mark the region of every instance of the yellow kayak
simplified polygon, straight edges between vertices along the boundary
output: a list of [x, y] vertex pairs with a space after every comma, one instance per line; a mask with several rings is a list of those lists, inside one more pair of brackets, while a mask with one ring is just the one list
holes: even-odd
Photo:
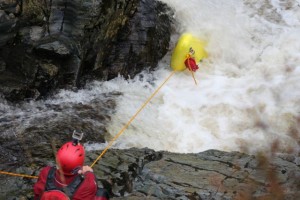
[[195, 60], [197, 64], [204, 58], [208, 56], [204, 49], [205, 43], [206, 42], [202, 41], [191, 34], [189, 33], [185, 33], [181, 35], [172, 54], [171, 61], [171, 67], [176, 71], [182, 71], [186, 69], [184, 62], [188, 55], [191, 48], [194, 50], [194, 54]]

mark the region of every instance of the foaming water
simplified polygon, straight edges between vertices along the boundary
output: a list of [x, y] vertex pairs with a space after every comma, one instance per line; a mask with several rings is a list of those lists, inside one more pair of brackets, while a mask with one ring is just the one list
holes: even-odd
[[[0, 100], [0, 127], [1, 135], [8, 136], [21, 134], [31, 131], [42, 132], [80, 129], [87, 133], [91, 132], [102, 134], [108, 130], [108, 140], [114, 137], [134, 115], [147, 99], [172, 72], [170, 66], [170, 55], [180, 34], [187, 31], [206, 41], [209, 57], [200, 64], [200, 68], [195, 74], [197, 85], [188, 71], [175, 73], [117, 140], [114, 144], [113, 148], [147, 147], [152, 149], [186, 153], [203, 151], [209, 149], [216, 149], [230, 151], [244, 151], [250, 153], [254, 153], [258, 151], [268, 151], [277, 144], [278, 151], [284, 152], [299, 151], [300, 95], [300, 1], [289, 1], [272, 0], [258, 1], [246, 0], [242, 1], [230, 0], [191, 0], [187, 1], [177, 0], [162, 0], [175, 10], [176, 31], [172, 36], [170, 51], [160, 63], [157, 70], [153, 72], [144, 71], [132, 80], [125, 80], [122, 76], [106, 82], [95, 82], [90, 84], [84, 89], [75, 92], [63, 90], [51, 99], [43, 101], [25, 103], [18, 106], [10, 106], [4, 100]], [[88, 145], [89, 149], [102, 148], [108, 144], [100, 145]]]
[[[208, 59], [204, 61], [195, 75], [198, 85], [194, 84], [191, 74], [186, 71], [175, 74], [118, 140], [115, 147], [119, 148], [140, 147], [145, 147], [176, 152], [197, 152], [209, 149], [217, 149], [230, 151], [235, 150], [253, 153], [257, 151], [269, 151], [274, 143], [279, 142], [278, 150], [284, 152], [298, 151], [297, 136], [295, 132], [299, 131], [300, 93], [300, 12], [299, 1], [269, 1], [255, 2], [251, 1], [217, 0], [208, 1], [194, 0], [184, 2], [181, 0], [162, 0], [175, 9], [175, 18], [178, 22], [177, 27], [178, 33], [188, 31], [207, 41]], [[144, 77], [151, 76], [156, 77], [152, 84], [148, 85], [138, 79], [130, 81], [124, 81], [120, 85], [120, 80], [113, 80], [108, 84], [118, 84], [123, 95], [118, 98], [117, 111], [113, 117], [108, 129], [111, 134], [115, 135], [166, 77], [172, 72], [169, 66], [170, 56], [168, 54], [160, 64], [160, 69], [152, 74], [144, 74]], [[173, 39], [177, 39], [179, 34], [174, 34]]]

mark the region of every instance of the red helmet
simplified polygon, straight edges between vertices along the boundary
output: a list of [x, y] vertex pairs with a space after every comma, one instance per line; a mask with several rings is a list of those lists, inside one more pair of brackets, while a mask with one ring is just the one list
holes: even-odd
[[76, 171], [82, 167], [84, 163], [85, 153], [84, 147], [80, 144], [78, 144], [71, 142], [67, 142], [59, 149], [56, 155], [56, 157], [57, 163], [59, 167], [63, 172], [66, 175], [71, 175], [75, 173], [76, 173]]

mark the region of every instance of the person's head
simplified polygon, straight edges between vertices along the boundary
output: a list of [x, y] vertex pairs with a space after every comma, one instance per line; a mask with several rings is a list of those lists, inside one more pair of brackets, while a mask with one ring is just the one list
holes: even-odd
[[81, 144], [72, 142], [68, 142], [61, 146], [56, 155], [56, 161], [59, 168], [65, 175], [71, 175], [76, 174], [79, 169], [81, 169], [84, 163], [85, 156], [85, 152], [84, 148]]

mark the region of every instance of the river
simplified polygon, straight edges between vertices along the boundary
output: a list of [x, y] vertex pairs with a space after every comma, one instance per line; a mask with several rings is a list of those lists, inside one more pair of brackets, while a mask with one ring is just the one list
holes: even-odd
[[[195, 74], [197, 86], [189, 72], [177, 72], [161, 89], [157, 94], [116, 141], [113, 148], [147, 147], [156, 150], [163, 150], [184, 153], [204, 151], [210, 149], [217, 149], [227, 151], [241, 151], [249, 153], [255, 153], [259, 151], [269, 151], [276, 146], [276, 152], [299, 152], [300, 105], [300, 0], [265, 0], [261, 1], [243, 0], [190, 0], [186, 1], [178, 0], [161, 0], [174, 9], [174, 16], [176, 22], [171, 40], [170, 51], [160, 62], [158, 68], [154, 72], [145, 71], [129, 81], [121, 77], [105, 82], [95, 82], [88, 84], [85, 88], [78, 91], [61, 90], [58, 94], [46, 100], [25, 103], [21, 105], [11, 105], [2, 99], [0, 105], [2, 134], [10, 135], [15, 134], [31, 127], [42, 128], [45, 124], [53, 126], [58, 123], [75, 123], [81, 121], [82, 126], [88, 128], [83, 132], [92, 130], [97, 131], [101, 134], [100, 127], [104, 124], [96, 112], [108, 114], [110, 118], [105, 125], [111, 139], [117, 134], [150, 96], [169, 75], [172, 71], [169, 65], [172, 51], [180, 34], [184, 32], [189, 32], [207, 42], [206, 50], [210, 56], [199, 65], [200, 69]], [[97, 99], [109, 98], [116, 102], [115, 109], [106, 106]], [[95, 144], [87, 144], [87, 149], [96, 149], [103, 148], [106, 144], [99, 145], [95, 140]], [[84, 116], [79, 114], [81, 110], [85, 110]], [[109, 96], [105, 94], [122, 94]]]

